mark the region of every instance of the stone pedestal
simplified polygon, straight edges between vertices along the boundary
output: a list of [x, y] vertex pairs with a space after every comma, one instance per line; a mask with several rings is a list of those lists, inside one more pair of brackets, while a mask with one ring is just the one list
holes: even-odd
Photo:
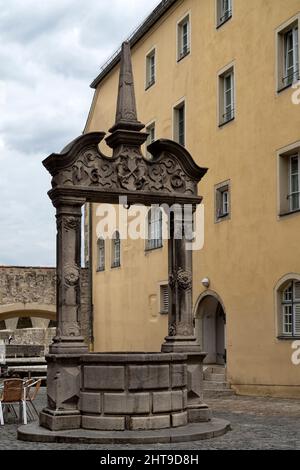
[[47, 361], [47, 396], [48, 406], [40, 414], [40, 425], [54, 431], [72, 429], [79, 429], [81, 425], [81, 416], [78, 408], [80, 393], [81, 376], [80, 363], [80, 356], [67, 354], [69, 355], [49, 355], [46, 357]]
[[206, 353], [193, 352], [195, 353], [187, 353], [188, 359], [187, 365], [188, 373], [188, 402], [187, 406], [188, 412], [188, 418], [190, 423], [202, 422], [206, 422], [211, 420], [212, 416], [211, 411], [207, 405], [203, 401], [203, 361], [206, 357]]

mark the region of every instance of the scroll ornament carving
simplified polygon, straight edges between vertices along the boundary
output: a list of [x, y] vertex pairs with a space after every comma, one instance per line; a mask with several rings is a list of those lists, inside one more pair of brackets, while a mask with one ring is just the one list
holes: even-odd
[[74, 265], [69, 265], [67, 264], [64, 269], [64, 283], [66, 287], [73, 287], [77, 285], [79, 281], [80, 275], [80, 270], [78, 266]]
[[53, 187], [62, 186], [77, 186], [84, 187], [97, 186], [108, 189], [117, 190], [121, 188], [131, 191], [158, 191], [164, 193], [177, 193], [194, 195], [197, 191], [197, 183], [186, 175], [177, 159], [172, 156], [163, 156], [156, 162], [145, 160], [138, 148], [122, 145], [111, 159], [104, 157], [101, 153], [94, 150], [89, 150], [84, 152], [71, 167], [64, 170], [59, 174], [54, 177], [52, 183]]
[[145, 184], [147, 177], [147, 167], [145, 162], [140, 158], [136, 156], [123, 156], [123, 158], [120, 158], [120, 162], [117, 166], [117, 170], [118, 180], [122, 188], [133, 191], [134, 190], [142, 190]]

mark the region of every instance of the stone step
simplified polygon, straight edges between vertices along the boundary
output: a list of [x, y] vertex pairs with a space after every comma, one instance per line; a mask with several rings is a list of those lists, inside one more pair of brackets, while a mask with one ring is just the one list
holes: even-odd
[[235, 396], [235, 392], [231, 389], [227, 389], [225, 390], [204, 390], [203, 394], [204, 398], [205, 401], [205, 399], [214, 398], [223, 398]]
[[203, 386], [204, 390], [228, 390], [229, 388], [229, 384], [228, 386], [227, 382], [208, 381], [207, 381], [203, 381]]
[[209, 372], [205, 372], [204, 375], [204, 380], [207, 381], [224, 382], [226, 382], [226, 378], [225, 374], [213, 373]]

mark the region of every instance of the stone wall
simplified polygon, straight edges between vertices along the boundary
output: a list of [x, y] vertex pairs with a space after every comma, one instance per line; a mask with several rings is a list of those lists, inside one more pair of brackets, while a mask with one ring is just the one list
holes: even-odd
[[24, 303], [36, 303], [46, 305], [55, 305], [56, 277], [56, 272], [55, 268], [16, 267], [4, 266], [6, 267], [0, 267], [0, 305]]
[[[38, 316], [42, 318], [55, 318], [56, 302], [56, 269], [47, 267], [22, 267], [0, 266], [0, 320], [7, 319], [7, 330], [0, 331], [0, 339], [7, 339], [10, 334], [14, 337], [14, 344], [45, 344], [46, 347], [52, 340], [54, 330], [47, 328], [48, 324], [44, 324], [36, 318], [32, 317], [33, 328], [21, 330], [16, 329], [17, 321], [12, 321], [14, 306], [16, 311], [16, 316], [31, 316], [30, 313], [34, 316]], [[81, 310], [80, 321], [82, 334], [88, 341], [90, 336], [89, 326], [90, 322], [89, 307], [89, 284], [88, 269], [84, 268], [81, 271]]]

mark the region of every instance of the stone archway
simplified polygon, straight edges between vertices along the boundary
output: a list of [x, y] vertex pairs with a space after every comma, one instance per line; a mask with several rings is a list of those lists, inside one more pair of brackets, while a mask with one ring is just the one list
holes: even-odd
[[197, 302], [195, 310], [195, 325], [196, 335], [203, 351], [207, 353], [204, 363], [209, 364], [218, 364], [222, 365], [226, 363], [226, 313], [224, 305], [219, 296], [214, 291], [208, 291], [201, 295]]

